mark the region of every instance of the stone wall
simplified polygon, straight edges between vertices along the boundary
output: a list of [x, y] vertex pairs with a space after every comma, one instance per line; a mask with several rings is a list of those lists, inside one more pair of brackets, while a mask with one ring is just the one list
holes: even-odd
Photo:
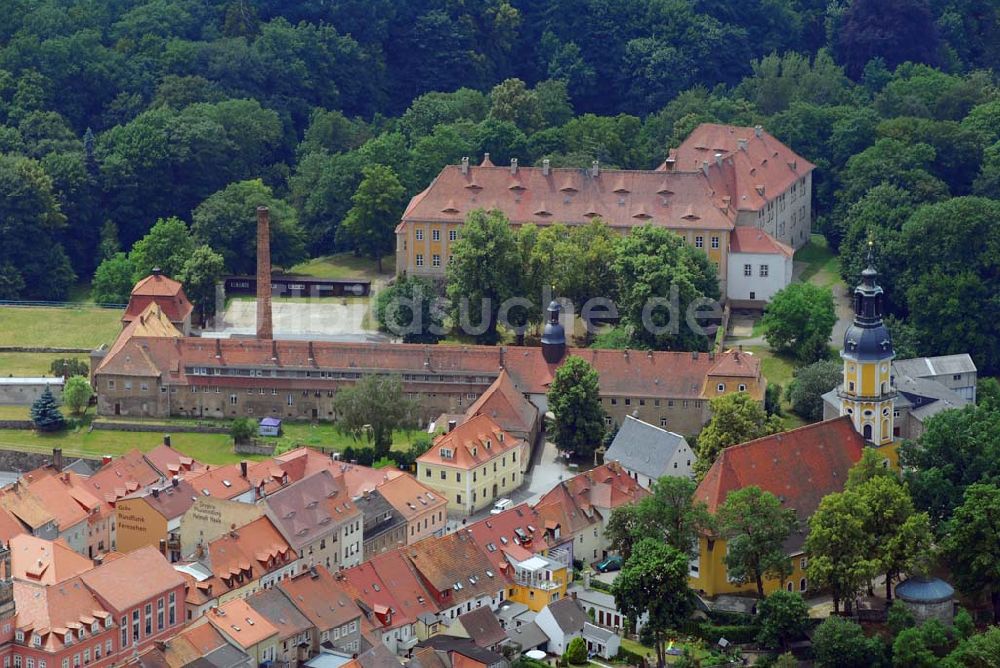
[[[53, 458], [52, 454], [31, 453], [12, 450], [0, 450], [0, 470], [20, 472], [32, 470], [50, 464]], [[101, 465], [100, 460], [84, 459], [88, 463], [93, 464], [95, 469]], [[64, 465], [79, 458], [64, 455], [63, 459]]]
[[173, 432], [180, 433], [226, 434], [230, 432], [229, 427], [205, 425], [164, 424], [121, 422], [112, 422], [101, 420], [95, 420], [92, 424], [93, 429], [97, 430], [131, 432], [151, 432], [168, 434]]

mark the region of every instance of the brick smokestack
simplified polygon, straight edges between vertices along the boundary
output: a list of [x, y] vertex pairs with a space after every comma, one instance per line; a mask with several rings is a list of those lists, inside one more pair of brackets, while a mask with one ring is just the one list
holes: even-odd
[[258, 206], [257, 211], [257, 311], [256, 315], [257, 339], [273, 339], [271, 296], [271, 265], [270, 256], [269, 209], [265, 206]]

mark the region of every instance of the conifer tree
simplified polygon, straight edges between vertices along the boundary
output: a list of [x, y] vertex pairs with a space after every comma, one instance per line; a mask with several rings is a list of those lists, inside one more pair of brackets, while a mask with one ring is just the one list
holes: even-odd
[[38, 431], [49, 432], [59, 431], [65, 427], [65, 420], [59, 408], [58, 402], [52, 394], [47, 386], [42, 394], [32, 405], [30, 412], [30, 416], [33, 423]]

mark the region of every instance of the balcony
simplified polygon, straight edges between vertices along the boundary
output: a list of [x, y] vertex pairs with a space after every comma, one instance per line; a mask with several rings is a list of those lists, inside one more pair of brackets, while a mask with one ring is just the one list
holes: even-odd
[[515, 575], [514, 580], [515, 584], [524, 587], [544, 591], [549, 591], [561, 588], [561, 583], [554, 581], [541, 578], [526, 577]]

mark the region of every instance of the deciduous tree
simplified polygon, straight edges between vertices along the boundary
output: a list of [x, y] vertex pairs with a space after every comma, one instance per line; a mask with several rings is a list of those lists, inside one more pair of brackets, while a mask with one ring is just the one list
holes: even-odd
[[757, 621], [760, 627], [756, 641], [765, 647], [773, 649], [787, 649], [790, 643], [802, 636], [807, 627], [809, 616], [809, 608], [800, 594], [779, 589], [767, 596], [758, 608]]
[[796, 370], [794, 379], [789, 386], [788, 395], [794, 412], [809, 421], [820, 421], [823, 417], [823, 401], [822, 396], [839, 385], [843, 379], [843, 371], [841, 363], [831, 360], [821, 360]]
[[773, 434], [783, 430], [782, 421], [776, 416], [768, 416], [763, 407], [746, 392], [733, 392], [710, 400], [712, 418], [697, 438], [697, 459], [693, 468], [700, 479], [711, 467], [722, 450], [731, 446]]
[[351, 387], [341, 388], [334, 396], [334, 407], [338, 428], [357, 438], [364, 438], [374, 446], [376, 459], [386, 456], [392, 445], [393, 430], [410, 426], [413, 420], [413, 402], [404, 396], [401, 380], [397, 377], [371, 374], [363, 376]]
[[957, 508], [949, 524], [943, 543], [944, 556], [959, 588], [969, 595], [985, 592], [989, 595], [996, 621], [1000, 621], [1000, 489], [995, 484], [975, 483], [966, 488], [961, 506]]
[[66, 406], [69, 407], [73, 415], [80, 415], [83, 410], [87, 407], [94, 392], [86, 377], [77, 375], [69, 378], [65, 381], [62, 398]]
[[750, 486], [729, 493], [717, 514], [720, 535], [726, 540], [727, 551], [724, 560], [729, 577], [738, 583], [754, 583], [759, 597], [764, 598], [764, 577], [772, 577], [784, 582], [792, 570], [791, 561], [784, 548], [784, 543], [799, 524], [793, 509], [784, 508], [777, 497], [755, 486]]
[[398, 225], [405, 203], [405, 191], [392, 168], [377, 164], [364, 167], [362, 180], [352, 199], [353, 204], [338, 231], [338, 242], [376, 260], [378, 272], [382, 273], [382, 257], [395, 248], [394, 228]]
[[215, 315], [216, 309], [216, 286], [225, 273], [225, 261], [221, 254], [214, 252], [211, 247], [203, 244], [194, 249], [188, 257], [186, 257], [176, 278], [182, 283], [186, 294], [198, 310], [201, 322], [206, 323], [208, 319]]
[[766, 308], [762, 323], [767, 341], [774, 351], [791, 353], [804, 362], [808, 363], [823, 359], [828, 355], [828, 344], [836, 318], [832, 291], [809, 283], [792, 283], [775, 294]]
[[598, 375], [595, 369], [582, 358], [570, 355], [556, 372], [548, 392], [548, 407], [555, 417], [552, 434], [552, 439], [559, 449], [579, 458], [588, 458], [600, 444], [604, 431], [604, 412], [601, 406]]
[[374, 313], [380, 329], [402, 337], [403, 343], [437, 343], [442, 337], [445, 331], [443, 306], [438, 302], [439, 298], [433, 285], [428, 281], [419, 277], [409, 276], [402, 276], [392, 285], [380, 291], [376, 298]]
[[840, 603], [844, 603], [846, 612], [851, 612], [854, 597], [879, 570], [881, 564], [871, 550], [871, 539], [866, 530], [867, 509], [861, 496], [848, 492], [830, 494], [823, 498], [817, 510], [809, 520], [809, 533], [804, 547], [809, 556], [806, 574], [815, 587], [830, 587], [835, 612], [840, 610]]
[[646, 623], [652, 630], [657, 657], [657, 665], [661, 667], [665, 664], [665, 638], [667, 629], [678, 629], [694, 610], [694, 597], [687, 584], [689, 556], [655, 538], [646, 538], [637, 544], [611, 587], [618, 609], [628, 618], [637, 619], [647, 614]]

